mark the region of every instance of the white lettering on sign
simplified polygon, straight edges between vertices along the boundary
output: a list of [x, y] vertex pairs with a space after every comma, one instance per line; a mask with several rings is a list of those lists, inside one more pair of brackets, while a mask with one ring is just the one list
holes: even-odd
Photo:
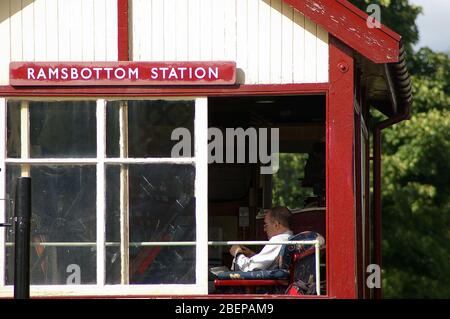
[[127, 68], [125, 69], [120, 67], [116, 68], [108, 67], [93, 67], [95, 68], [85, 67], [80, 70], [74, 67], [72, 68], [65, 67], [43, 68], [36, 69], [28, 66], [27, 71], [27, 80], [76, 80], [81, 78], [85, 80], [100, 80], [106, 75], [107, 80], [113, 77], [116, 79], [122, 79], [126, 78], [132, 80], [139, 80], [139, 68]]
[[[27, 80], [74, 80], [80, 79], [89, 80], [99, 80], [104, 78], [109, 79], [120, 79], [139, 80], [139, 68], [129, 68], [125, 69], [121, 67], [116, 68], [108, 67], [95, 67], [93, 68], [85, 67], [80, 70], [76, 68], [70, 68], [66, 67], [60, 68], [42, 68], [36, 69], [29, 67], [27, 70]], [[218, 67], [210, 67], [206, 68], [202, 67], [191, 68], [185, 67], [153, 67], [150, 71], [151, 73], [150, 78], [156, 80], [186, 79], [191, 80], [198, 80], [205, 79], [212, 80], [219, 79], [219, 71]]]
[[121, 61], [117, 62], [10, 62], [10, 85], [15, 86], [23, 86], [27, 85], [42, 86], [52, 85], [57, 86], [66, 86], [125, 85], [234, 85], [236, 81], [236, 63], [231, 61], [196, 61], [174, 62], [148, 62]]
[[190, 67], [171, 67], [173, 68], [165, 67], [152, 67], [151, 70], [151, 74], [150, 78], [154, 80], [164, 80], [177, 79], [200, 80], [206, 78], [209, 80], [215, 80], [219, 79], [219, 67], [209, 67], [205, 69], [204, 67], [198, 67], [194, 68]]

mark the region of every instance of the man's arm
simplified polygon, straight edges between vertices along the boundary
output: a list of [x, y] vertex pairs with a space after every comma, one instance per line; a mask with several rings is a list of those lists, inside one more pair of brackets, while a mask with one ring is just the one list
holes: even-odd
[[241, 246], [241, 248], [245, 256], [249, 258], [254, 256], [255, 255], [257, 254], [252, 250], [247, 247], [243, 246]]
[[244, 255], [243, 249], [240, 246], [239, 249], [234, 256], [235, 256], [235, 264], [241, 271], [245, 271], [262, 270], [269, 269], [273, 265], [279, 254], [282, 245], [266, 245], [261, 251], [260, 253], [256, 254], [249, 258]]

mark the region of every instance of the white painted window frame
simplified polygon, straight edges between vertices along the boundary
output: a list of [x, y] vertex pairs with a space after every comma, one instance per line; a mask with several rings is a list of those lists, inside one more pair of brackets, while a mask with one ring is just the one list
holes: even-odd
[[[97, 133], [97, 158], [29, 158], [29, 152], [22, 151], [21, 158], [6, 158], [6, 116], [7, 98], [0, 98], [0, 199], [5, 199], [6, 193], [6, 164], [23, 164], [22, 175], [27, 175], [29, 165], [38, 164], [87, 164], [96, 165], [97, 191], [97, 198], [96, 202], [97, 216], [96, 244], [97, 248], [97, 285], [32, 285], [30, 290], [32, 296], [67, 296], [137, 295], [208, 295], [208, 211], [207, 198], [208, 172], [207, 97], [156, 97], [156, 98], [124, 97], [111, 99], [97, 98], [21, 98], [15, 97], [7, 100], [24, 101], [21, 106], [24, 111], [21, 117], [21, 126], [29, 127], [27, 106], [29, 101], [60, 101], [87, 100], [96, 101]], [[105, 169], [106, 164], [121, 164], [121, 184], [126, 185], [127, 172], [125, 164], [163, 164], [161, 163], [180, 164], [191, 164], [195, 166], [195, 194], [196, 242], [162, 242], [161, 245], [173, 246], [186, 245], [196, 247], [196, 277], [195, 284], [128, 285], [128, 271], [121, 272], [121, 285], [105, 285], [105, 256], [106, 246], [111, 243], [105, 243], [106, 233], [105, 207], [106, 201], [106, 192]], [[195, 100], [194, 137], [194, 157], [186, 158], [127, 158], [126, 138], [124, 134], [127, 121], [125, 114], [126, 103], [121, 107], [120, 116], [121, 133], [120, 142], [120, 158], [106, 158], [106, 103], [112, 101], [126, 101], [128, 100]], [[129, 195], [121, 190], [121, 217], [121, 234], [121, 250], [122, 268], [128, 264], [128, 254], [123, 251], [128, 251], [128, 231], [127, 212], [128, 208], [124, 200]], [[12, 297], [14, 287], [5, 285], [5, 246], [6, 237], [4, 231], [0, 231], [0, 297]], [[0, 222], [5, 222], [6, 213], [5, 206], [5, 200], [0, 205]], [[22, 141], [29, 145], [29, 128], [21, 135]]]

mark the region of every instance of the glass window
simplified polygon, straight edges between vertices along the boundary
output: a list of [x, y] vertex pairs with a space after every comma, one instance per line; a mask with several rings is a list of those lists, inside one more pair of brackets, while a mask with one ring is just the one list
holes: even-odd
[[[194, 192], [195, 174], [195, 167], [191, 165], [161, 164], [152, 164], [148, 165], [128, 165], [129, 179], [129, 277], [130, 283], [136, 284], [155, 283], [195, 283], [195, 247], [171, 247], [141, 246], [149, 242], [191, 242], [196, 240], [195, 215], [195, 196]], [[107, 195], [108, 203], [106, 232], [108, 241], [116, 242], [120, 240], [120, 186], [120, 165], [107, 165]], [[111, 247], [108, 259], [107, 279], [109, 283], [120, 283], [120, 267], [118, 258], [120, 251]]]
[[[31, 234], [31, 284], [66, 284], [72, 273], [70, 269], [79, 266], [79, 284], [92, 284], [96, 282], [96, 250], [94, 244], [96, 240], [96, 175], [95, 166], [72, 166], [36, 165], [31, 167], [32, 207]], [[17, 165], [7, 165], [7, 174], [8, 195], [10, 199], [15, 189], [16, 178], [20, 176], [21, 168]], [[8, 275], [7, 284], [13, 284], [13, 256], [7, 255], [7, 265]], [[38, 246], [39, 243], [55, 243], [51, 246]]]
[[[59, 158], [64, 157], [96, 157], [96, 105], [95, 101], [66, 101], [62, 102], [28, 102], [25, 107], [28, 114], [29, 124], [29, 146], [30, 157], [36, 158], [55, 157]], [[15, 101], [8, 104], [8, 157], [20, 157], [21, 146], [21, 112], [24, 112], [24, 104]]]
[[[139, 101], [117, 101], [109, 102], [107, 108], [108, 115], [107, 128], [108, 134], [107, 153], [108, 157], [119, 157], [120, 129], [120, 105], [126, 105], [127, 111], [127, 118], [128, 128], [126, 133], [128, 137], [127, 146], [128, 157], [171, 157], [171, 152], [173, 147], [178, 141], [171, 138], [172, 133], [177, 127], [185, 128], [190, 132], [191, 148], [193, 152], [194, 134], [194, 101], [177, 100], [173, 101], [162, 100], [146, 101], [137, 100]], [[186, 154], [190, 157], [192, 154]]]
[[[198, 226], [202, 214], [206, 217], [206, 192], [199, 185], [207, 185], [206, 174], [198, 175], [198, 165], [207, 170], [207, 133], [206, 98], [178, 100], [174, 99], [106, 101], [102, 99], [85, 101], [46, 101], [8, 100], [4, 115], [6, 119], [5, 140], [5, 169], [0, 171], [5, 182], [4, 194], [0, 194], [9, 200], [14, 198], [17, 177], [30, 176], [32, 182], [31, 285], [95, 285], [93, 289], [100, 289], [107, 285], [149, 285], [148, 294], [152, 293], [151, 284], [175, 284], [181, 287], [177, 292], [187, 294], [204, 289], [206, 276], [199, 276], [197, 264], [199, 256], [207, 256], [206, 246], [200, 251], [197, 242], [201, 231], [206, 240], [207, 226]], [[13, 284], [14, 250], [14, 232], [6, 232], [0, 253], [0, 261], [4, 260], [4, 273], [0, 274], [0, 287]], [[171, 157], [172, 148], [182, 140], [178, 134], [172, 141], [172, 132], [177, 128], [185, 128], [187, 147], [181, 157]], [[7, 220], [13, 216], [13, 210], [6, 203], [0, 213], [0, 218]], [[196, 140], [197, 124], [205, 131], [198, 136], [204, 139], [202, 143]], [[207, 273], [206, 258], [203, 272]]]

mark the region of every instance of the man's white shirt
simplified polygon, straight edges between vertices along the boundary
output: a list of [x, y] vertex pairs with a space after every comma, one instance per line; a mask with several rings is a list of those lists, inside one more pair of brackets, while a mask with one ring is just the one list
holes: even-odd
[[[244, 254], [239, 254], [233, 261], [235, 270], [245, 271], [262, 270], [278, 268], [277, 261], [282, 245], [265, 245], [261, 252], [249, 258], [243, 255]], [[292, 231], [287, 231], [283, 233], [270, 238], [269, 242], [287, 241], [293, 233]]]

